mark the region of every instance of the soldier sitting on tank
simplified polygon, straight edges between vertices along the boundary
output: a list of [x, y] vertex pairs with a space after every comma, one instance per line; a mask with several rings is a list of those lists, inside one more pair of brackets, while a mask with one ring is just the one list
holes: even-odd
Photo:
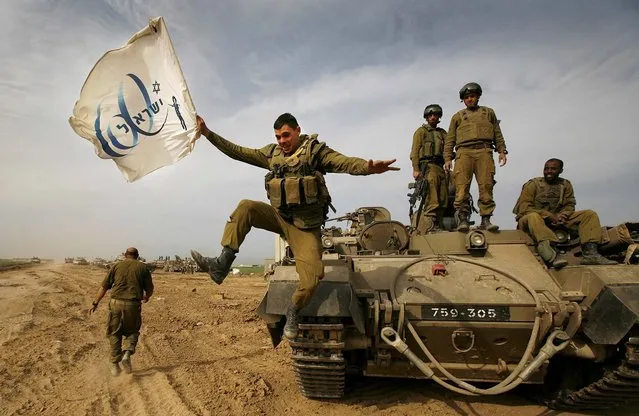
[[298, 313], [310, 300], [323, 276], [321, 232], [331, 200], [324, 178], [325, 173], [348, 173], [352, 175], [366, 175], [382, 173], [400, 168], [390, 166], [395, 160], [368, 160], [342, 155], [317, 140], [317, 135], [302, 135], [300, 126], [293, 115], [286, 112], [277, 118], [273, 126], [277, 144], [270, 144], [258, 149], [245, 148], [230, 142], [208, 129], [203, 119], [197, 115], [197, 130], [223, 153], [232, 158], [268, 170], [265, 180], [265, 186], [270, 204], [258, 201], [242, 200], [227, 221], [221, 243], [223, 247], [221, 254], [214, 258], [204, 257], [196, 251], [190, 251], [199, 268], [209, 273], [214, 282], [221, 284], [229, 272], [240, 246], [252, 227], [267, 230], [284, 236], [295, 256], [296, 270], [299, 276], [299, 284], [292, 297], [292, 304], [287, 311], [284, 333], [288, 339], [296, 338], [298, 331]]
[[[447, 178], [443, 168], [444, 163], [443, 154], [444, 142], [446, 135], [446, 131], [438, 126], [443, 113], [441, 106], [437, 104], [431, 104], [424, 109], [424, 117], [427, 122], [418, 128], [414, 134], [410, 157], [413, 169], [413, 176], [415, 180], [425, 179], [427, 183], [427, 195], [421, 195], [427, 199], [423, 206], [421, 215], [423, 216], [419, 226], [420, 231], [427, 232], [441, 227], [441, 220], [448, 197], [448, 189]], [[423, 171], [427, 177], [421, 179]]]
[[571, 182], [558, 176], [563, 172], [563, 160], [552, 158], [545, 163], [542, 177], [533, 178], [523, 185], [521, 193], [513, 210], [519, 228], [529, 233], [536, 243], [539, 255], [550, 267], [561, 268], [568, 264], [566, 260], [561, 258], [553, 248], [551, 244], [560, 241], [550, 227], [578, 228], [583, 257], [580, 264], [587, 265], [607, 265], [617, 263], [604, 257], [598, 252], [598, 246], [602, 239], [602, 234], [599, 216], [593, 210], [583, 210], [575, 211], [576, 200]]

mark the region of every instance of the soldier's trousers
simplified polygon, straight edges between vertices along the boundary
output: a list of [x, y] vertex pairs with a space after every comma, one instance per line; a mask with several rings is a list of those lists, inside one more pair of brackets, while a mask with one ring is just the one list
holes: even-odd
[[447, 177], [442, 167], [436, 164], [429, 164], [426, 177], [428, 185], [428, 196], [425, 202], [423, 212], [425, 216], [434, 217], [438, 216], [443, 210], [446, 207], [448, 198], [448, 184]]
[[123, 351], [129, 351], [134, 355], [138, 339], [142, 321], [141, 312], [141, 303], [138, 301], [134, 301], [115, 299], [111, 299], [109, 303], [109, 310], [106, 336], [107, 335], [110, 345], [110, 362], [117, 363], [122, 359]]
[[495, 208], [495, 203], [493, 199], [493, 190], [494, 184], [495, 166], [492, 149], [487, 147], [478, 149], [461, 147], [456, 150], [456, 156], [453, 173], [456, 190], [454, 205], [455, 209], [468, 215], [470, 186], [474, 175], [477, 181], [479, 192], [479, 198], [478, 203], [480, 215], [485, 216], [491, 216]]
[[[582, 210], [571, 213], [566, 222], [565, 226], [568, 228], [577, 228], [581, 244], [588, 243], [600, 243], [602, 238], [602, 234], [600, 222], [598, 215], [592, 210]], [[519, 228], [529, 233], [537, 243], [544, 241], [558, 242], [556, 235], [547, 225], [544, 218], [539, 213], [531, 213], [521, 217], [518, 223]]]
[[296, 268], [299, 278], [298, 286], [292, 297], [293, 304], [301, 308], [309, 302], [316, 289], [319, 282], [324, 276], [324, 270], [321, 258], [322, 254], [321, 233], [320, 228], [303, 230], [284, 220], [273, 206], [263, 202], [248, 200], [241, 200], [225, 226], [221, 245], [237, 251], [252, 227], [266, 230], [280, 235], [284, 237], [294, 253]]

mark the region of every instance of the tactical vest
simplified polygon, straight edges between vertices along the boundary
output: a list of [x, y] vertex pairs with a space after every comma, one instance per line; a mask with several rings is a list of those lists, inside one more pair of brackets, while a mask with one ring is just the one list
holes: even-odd
[[443, 164], [443, 151], [445, 136], [445, 131], [440, 128], [434, 128], [427, 124], [425, 124], [421, 127], [422, 133], [421, 144], [419, 150], [419, 160], [421, 161], [428, 160]]
[[460, 120], [461, 120], [456, 130], [456, 142], [457, 148], [471, 142], [486, 141], [492, 143], [495, 136], [495, 130], [494, 125], [489, 116], [490, 114], [488, 107], [479, 107], [474, 112], [468, 109], [464, 109], [459, 112]]
[[300, 135], [301, 146], [291, 155], [287, 157], [280, 146], [275, 147], [269, 161], [269, 172], [265, 177], [265, 185], [268, 198], [271, 204], [283, 218], [292, 222], [297, 227], [301, 229], [317, 228], [323, 225], [327, 217], [328, 209], [331, 200], [322, 171], [317, 168], [317, 157], [320, 151], [325, 145], [317, 140], [317, 133], [310, 136]]
[[[560, 178], [557, 184], [548, 184], [542, 176], [537, 178], [531, 179], [524, 185], [524, 187], [531, 182], [535, 185], [535, 195], [533, 201], [532, 208], [536, 210], [543, 210], [558, 214], [563, 206], [566, 185], [564, 179]], [[519, 208], [521, 202], [519, 198], [512, 212], [518, 216]]]

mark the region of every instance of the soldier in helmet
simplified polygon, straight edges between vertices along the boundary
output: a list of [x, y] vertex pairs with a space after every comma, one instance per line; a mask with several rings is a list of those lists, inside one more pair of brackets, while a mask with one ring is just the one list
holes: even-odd
[[410, 155], [413, 171], [413, 178], [417, 180], [426, 168], [426, 180], [428, 184], [428, 194], [423, 210], [423, 221], [420, 221], [420, 229], [428, 231], [439, 227], [443, 210], [446, 205], [448, 197], [448, 186], [446, 174], [443, 169], [444, 161], [443, 156], [444, 142], [447, 133], [444, 129], [437, 127], [443, 114], [441, 106], [437, 104], [432, 104], [425, 107], [424, 114], [426, 122], [415, 131]]
[[292, 297], [292, 305], [288, 308], [284, 333], [288, 339], [296, 338], [298, 331], [298, 311], [309, 302], [324, 273], [322, 260], [321, 228], [325, 221], [331, 201], [324, 177], [325, 173], [348, 173], [352, 175], [366, 175], [382, 173], [400, 168], [390, 166], [396, 160], [368, 160], [342, 155], [317, 140], [317, 135], [301, 135], [301, 129], [295, 117], [288, 112], [277, 117], [273, 127], [277, 144], [270, 144], [258, 149], [245, 148], [230, 142], [208, 129], [203, 119], [197, 115], [198, 131], [223, 153], [234, 159], [269, 170], [264, 180], [270, 204], [245, 199], [240, 202], [226, 224], [221, 242], [222, 248], [221, 254], [214, 258], [204, 257], [196, 251], [191, 251], [192, 257], [201, 269], [208, 272], [214, 282], [221, 284], [229, 272], [240, 246], [252, 227], [267, 230], [284, 236], [294, 254], [299, 281], [298, 286]]
[[551, 244], [559, 241], [556, 235], [549, 226], [559, 226], [578, 229], [583, 256], [581, 264], [590, 265], [603, 265], [616, 264], [616, 261], [609, 260], [599, 254], [598, 247], [602, 239], [602, 231], [598, 215], [593, 210], [575, 210], [576, 202], [572, 185], [570, 181], [559, 176], [563, 171], [564, 164], [562, 160], [553, 157], [544, 164], [543, 177], [531, 179], [523, 185], [521, 193], [513, 210], [519, 227], [530, 234], [537, 244], [537, 250], [540, 256], [550, 267], [559, 268], [567, 265], [567, 261], [558, 256]]
[[507, 151], [504, 139], [494, 110], [488, 107], [477, 105], [482, 94], [482, 90], [479, 84], [472, 82], [463, 86], [458, 95], [467, 107], [452, 116], [445, 143], [444, 154], [445, 163], [444, 167], [446, 171], [451, 170], [454, 150], [456, 154], [453, 176], [456, 188], [456, 192], [454, 205], [460, 219], [457, 230], [466, 233], [469, 229], [467, 218], [469, 213], [464, 211], [468, 209], [470, 185], [474, 174], [477, 181], [479, 192], [479, 198], [478, 202], [481, 218], [480, 228], [490, 231], [498, 231], [498, 226], [491, 223], [490, 218], [493, 214], [495, 206], [493, 195], [495, 165], [492, 153], [494, 149], [499, 155], [499, 165], [504, 166], [507, 162]]

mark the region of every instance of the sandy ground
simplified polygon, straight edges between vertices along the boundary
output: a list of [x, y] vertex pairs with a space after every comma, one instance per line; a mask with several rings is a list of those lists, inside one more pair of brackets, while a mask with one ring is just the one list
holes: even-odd
[[232, 277], [221, 286], [214, 285], [205, 274], [154, 273], [155, 294], [151, 301], [143, 306], [143, 326], [137, 353], [133, 356], [134, 374], [111, 377], [108, 370], [108, 351], [105, 333], [107, 298], [101, 303], [97, 312], [90, 317], [86, 312], [106, 271], [87, 266], [64, 264], [48, 264], [0, 273], [0, 415], [223, 415], [470, 415], [570, 415], [547, 410], [519, 394], [489, 398], [469, 399], [450, 393], [428, 382], [376, 379], [359, 380], [343, 400], [309, 400], [299, 395], [289, 361], [290, 348], [285, 341], [276, 349], [272, 348], [266, 328], [254, 313], [267, 285], [262, 277]]

